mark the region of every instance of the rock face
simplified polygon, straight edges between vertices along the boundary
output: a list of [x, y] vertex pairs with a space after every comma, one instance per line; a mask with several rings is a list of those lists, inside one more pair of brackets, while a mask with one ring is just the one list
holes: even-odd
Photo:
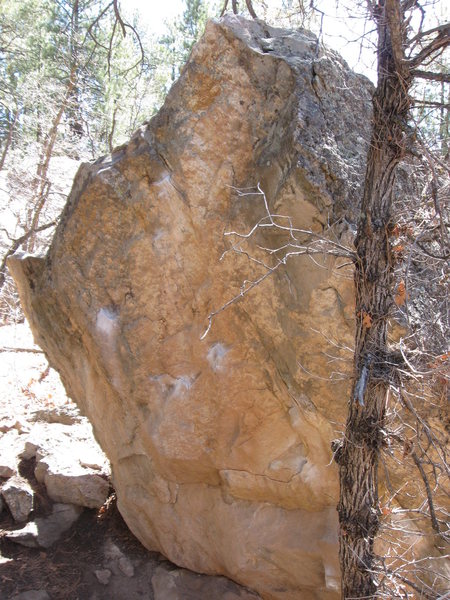
[[[343, 217], [352, 220], [359, 197], [370, 123], [370, 83], [350, 72], [338, 55], [322, 52], [311, 33], [280, 30], [234, 16], [210, 23], [158, 115], [111, 155], [81, 167], [47, 257], [15, 256], [9, 262], [37, 342], [57, 369], [69, 393], [93, 423], [95, 435], [110, 460], [121, 513], [136, 536], [149, 548], [160, 551], [178, 565], [203, 573], [225, 575], [257, 591], [267, 600], [339, 598], [336, 503], [338, 491], [337, 470], [332, 461], [330, 442], [343, 428], [353, 332], [351, 272], [330, 258], [299, 257], [214, 319], [210, 333], [201, 341], [208, 315], [235, 295], [244, 280], [261, 276], [261, 266], [244, 257], [229, 253], [220, 263], [222, 253], [230, 244], [223, 231], [247, 231], [265, 214], [261, 196], [238, 196], [234, 189], [261, 184], [272, 211], [291, 216], [296, 226], [321, 234], [332, 223], [332, 236], [343, 241], [349, 237]], [[268, 231], [257, 242], [270, 248], [283, 242]]]

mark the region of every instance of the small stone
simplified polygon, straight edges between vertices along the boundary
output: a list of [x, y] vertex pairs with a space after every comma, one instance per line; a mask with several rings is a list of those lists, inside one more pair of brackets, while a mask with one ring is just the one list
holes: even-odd
[[95, 570], [94, 573], [96, 577], [101, 584], [106, 585], [109, 583], [112, 574], [109, 569], [102, 569], [100, 570]]
[[0, 463], [0, 477], [4, 478], [8, 478], [13, 476], [17, 473], [17, 469], [13, 465], [13, 463], [9, 464], [4, 464], [3, 460], [1, 465]]
[[28, 460], [35, 457], [40, 446], [32, 441], [27, 440], [24, 445], [24, 449], [19, 455], [19, 457]]
[[37, 518], [21, 529], [8, 533], [5, 537], [9, 540], [27, 547], [42, 548], [48, 548], [54, 544], [72, 525], [78, 518], [83, 510], [81, 507], [68, 504], [55, 504], [51, 514], [47, 517]]
[[134, 568], [132, 564], [128, 558], [124, 557], [123, 557], [119, 559], [119, 568], [122, 573], [127, 577], [133, 577], [134, 575]]
[[5, 433], [10, 430], [15, 429], [19, 432], [23, 431], [24, 430], [24, 426], [20, 421], [16, 420], [10, 420], [6, 422], [5, 422], [0, 425], [0, 432]]
[[2, 492], [3, 497], [10, 510], [13, 517], [16, 522], [22, 522], [26, 521], [33, 507], [34, 501], [34, 493], [28, 482], [24, 479], [18, 476], [15, 476], [10, 478], [8, 482], [3, 485]]
[[68, 406], [61, 406], [63, 407], [46, 408], [33, 411], [33, 412], [30, 418], [31, 421], [42, 421], [50, 424], [57, 423], [68, 425], [73, 425], [82, 421], [79, 411], [76, 407]]

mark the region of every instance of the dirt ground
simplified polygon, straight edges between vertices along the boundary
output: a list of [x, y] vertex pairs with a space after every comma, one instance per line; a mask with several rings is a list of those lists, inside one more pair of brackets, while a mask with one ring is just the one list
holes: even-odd
[[[80, 518], [64, 537], [52, 547], [46, 550], [23, 547], [4, 538], [0, 539], [0, 600], [10, 600], [17, 594], [30, 590], [45, 590], [52, 600], [96, 600], [113, 598], [126, 600], [134, 598], [150, 600], [154, 598], [151, 580], [155, 568], [161, 564], [170, 565], [161, 555], [147, 551], [130, 532], [117, 510], [114, 497], [111, 496], [107, 506], [99, 511], [85, 510]], [[135, 565], [135, 571], [139, 571], [138, 577], [129, 578], [124, 575], [114, 574], [108, 587], [98, 581], [94, 571], [105, 569], [105, 546], [112, 543]], [[0, 522], [0, 528], [4, 530], [13, 527], [12, 518], [5, 513]], [[42, 508], [45, 504], [45, 498], [41, 498]]]

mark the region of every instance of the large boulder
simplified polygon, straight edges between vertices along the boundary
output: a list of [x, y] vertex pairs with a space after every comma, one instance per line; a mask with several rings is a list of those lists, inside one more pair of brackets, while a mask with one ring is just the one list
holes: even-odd
[[[350, 268], [336, 258], [299, 256], [214, 318], [208, 335], [201, 339], [210, 315], [238, 292], [243, 281], [258, 278], [265, 269], [251, 259], [263, 250], [245, 246], [248, 256], [231, 253], [219, 260], [233, 237], [223, 238], [224, 231], [248, 231], [265, 213], [261, 195], [241, 196], [235, 190], [260, 184], [272, 211], [291, 216], [296, 227], [346, 243], [359, 199], [370, 125], [370, 83], [353, 73], [335, 53], [323, 51], [312, 33], [282, 30], [234, 16], [210, 22], [160, 112], [111, 155], [80, 168], [47, 257], [15, 256], [8, 261], [37, 341], [60, 374], [68, 392], [92, 422], [95, 435], [110, 460], [121, 513], [132, 531], [148, 548], [158, 550], [179, 565], [198, 572], [225, 575], [257, 591], [267, 600], [339, 598], [336, 506], [339, 482], [329, 443], [344, 427], [353, 334], [353, 297]], [[258, 233], [258, 247], [284, 243], [278, 232]]]

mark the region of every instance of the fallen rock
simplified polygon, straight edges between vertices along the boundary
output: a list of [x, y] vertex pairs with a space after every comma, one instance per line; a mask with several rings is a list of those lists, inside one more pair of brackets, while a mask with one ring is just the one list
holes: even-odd
[[47, 423], [58, 423], [66, 425], [73, 425], [77, 423], [82, 423], [82, 418], [78, 410], [73, 406], [58, 406], [60, 407], [47, 408], [43, 408], [33, 411], [30, 417], [30, 421], [43, 421]]
[[[94, 163], [81, 166], [47, 257], [13, 256], [8, 263], [19, 288], [22, 303], [36, 340], [61, 376], [67, 391], [93, 423], [95, 435], [111, 461], [119, 509], [132, 531], [150, 549], [157, 550], [179, 565], [203, 573], [224, 574], [274, 600], [339, 598], [337, 523], [338, 472], [329, 447], [345, 417], [349, 389], [354, 308], [351, 270], [343, 259], [298, 257], [216, 318], [207, 337], [202, 340], [209, 314], [229, 301], [245, 280], [254, 280], [266, 272], [262, 266], [231, 253], [219, 258], [236, 238], [223, 238], [223, 231], [248, 232], [266, 213], [261, 195], [240, 197], [234, 190], [261, 184], [272, 212], [292, 216], [295, 226], [351, 244], [352, 235], [345, 221], [354, 219], [360, 197], [371, 118], [371, 84], [353, 73], [335, 53], [322, 51], [312, 33], [281, 30], [234, 16], [210, 23], [158, 115], [134, 134], [130, 142]], [[275, 249], [284, 241], [266, 229], [259, 231], [258, 245]], [[330, 350], [341, 367], [340, 378], [330, 382]], [[51, 470], [43, 466], [41, 478]]]
[[62, 463], [59, 457], [51, 456], [46, 456], [39, 459], [35, 469], [35, 476], [38, 481], [45, 484], [48, 496], [53, 500], [57, 502], [74, 504], [89, 508], [98, 508], [102, 506], [108, 497], [110, 489], [110, 485], [108, 481], [96, 473], [91, 469], [85, 467], [80, 464], [71, 464], [67, 466]]
[[80, 418], [71, 425], [56, 423], [36, 423], [30, 434], [24, 441], [21, 457], [27, 459], [36, 458], [35, 475], [37, 480], [45, 485], [48, 494], [52, 501], [69, 504], [75, 504], [89, 508], [99, 508], [108, 497], [110, 486], [108, 479], [110, 475], [109, 463], [93, 438], [91, 427], [86, 419]]
[[30, 513], [33, 509], [34, 501], [34, 491], [26, 480], [18, 476], [13, 476], [1, 487], [1, 493], [10, 511], [13, 518], [16, 522], [23, 522], [27, 520]]
[[39, 517], [29, 523], [21, 529], [10, 532], [5, 535], [6, 539], [27, 547], [38, 548], [49, 548], [74, 524], [84, 510], [78, 506], [58, 503], [53, 506], [51, 515], [44, 517]]
[[154, 595], [154, 600], [257, 600], [261, 598], [255, 593], [244, 589], [230, 580], [223, 577], [204, 576], [182, 569], [178, 569], [170, 570], [164, 567], [160, 567], [156, 569], [152, 579], [152, 584]]

